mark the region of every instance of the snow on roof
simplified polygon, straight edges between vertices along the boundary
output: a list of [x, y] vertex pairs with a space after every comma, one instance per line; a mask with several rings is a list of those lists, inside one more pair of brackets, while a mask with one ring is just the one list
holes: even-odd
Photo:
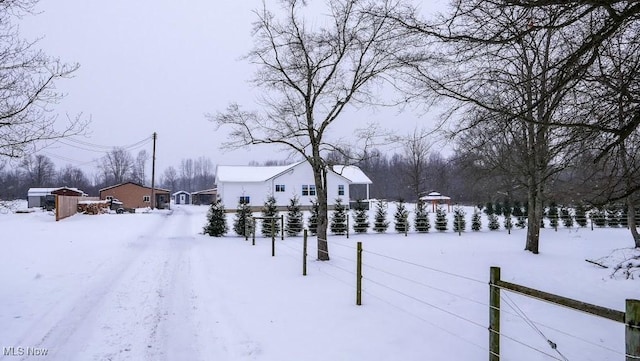
[[191, 193], [192, 195], [205, 194], [213, 194], [217, 192], [217, 188], [213, 188], [211, 189], [201, 190], [199, 191], [195, 191]]
[[54, 191], [62, 189], [66, 189], [80, 193], [84, 195], [86, 195], [86, 193], [81, 190], [77, 188], [65, 187], [56, 187], [52, 188], [32, 188], [28, 189], [28, 196], [42, 196], [49, 195]]
[[444, 196], [437, 192], [432, 192], [425, 196], [419, 198], [422, 200], [450, 200], [451, 198], [447, 196]]
[[172, 194], [172, 195], [176, 196], [174, 195], [185, 194], [191, 194], [188, 192], [183, 190], [179, 190], [181, 191], [178, 191]]
[[304, 161], [284, 166], [240, 166], [218, 165], [216, 174], [217, 182], [263, 182], [276, 176], [304, 162]]
[[372, 184], [371, 180], [359, 167], [352, 165], [333, 165], [333, 171], [338, 174], [349, 180], [354, 184]]

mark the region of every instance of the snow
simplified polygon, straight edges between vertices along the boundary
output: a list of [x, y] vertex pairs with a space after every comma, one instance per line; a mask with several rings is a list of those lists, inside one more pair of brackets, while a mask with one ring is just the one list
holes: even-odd
[[[330, 238], [331, 262], [315, 261], [315, 238], [309, 238], [308, 276], [302, 276], [302, 236], [276, 242], [276, 257], [271, 257], [271, 241], [258, 236], [255, 246], [234, 234], [215, 239], [201, 234], [207, 206], [173, 206], [173, 210], [131, 214], [77, 215], [56, 223], [50, 212], [0, 214], [4, 258], [0, 266], [0, 342], [6, 359], [87, 360], [486, 360], [488, 356], [488, 282], [490, 266], [501, 266], [502, 279], [590, 303], [623, 311], [626, 299], [640, 298], [639, 280], [610, 276], [614, 272], [584, 261], [609, 259], [625, 249], [635, 255], [627, 229], [542, 229], [540, 255], [523, 251], [526, 230], [465, 232], [460, 236], [452, 231], [402, 235], [394, 233], [354, 235]], [[618, 360], [624, 358], [624, 325], [510, 293], [502, 292], [502, 360], [544, 360], [563, 359], [517, 314], [521, 312], [536, 323], [541, 332], [558, 345], [557, 349], [569, 360]], [[363, 306], [355, 306], [356, 241], [363, 241]], [[26, 354], [28, 348], [48, 351], [47, 357], [29, 358]], [[14, 357], [5, 356], [12, 346], [15, 355], [22, 348], [26, 355]]]
[[351, 165], [334, 165], [333, 168], [334, 172], [342, 176], [350, 181], [354, 184], [372, 184], [371, 180], [359, 167]]
[[272, 178], [302, 163], [301, 161], [290, 165], [280, 166], [250, 166], [228, 165], [218, 165], [216, 169], [216, 183], [225, 182], [262, 182]]

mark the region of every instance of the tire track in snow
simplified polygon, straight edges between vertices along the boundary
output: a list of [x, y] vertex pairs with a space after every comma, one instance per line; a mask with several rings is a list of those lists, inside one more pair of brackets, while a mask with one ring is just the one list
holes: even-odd
[[39, 329], [27, 336], [23, 344], [50, 349], [50, 360], [118, 360], [165, 359], [163, 349], [168, 336], [158, 334], [158, 326], [168, 315], [166, 296], [171, 293], [171, 287], [177, 281], [174, 277], [183, 253], [180, 249], [172, 246], [171, 232], [175, 233], [179, 226], [179, 217], [167, 216], [151, 237], [143, 237], [131, 243], [135, 246], [127, 250], [130, 254], [123, 254], [124, 261], [119, 262], [116, 267], [104, 268], [84, 290], [84, 295], [70, 302], [71, 305], [55, 312], [59, 319], [50, 327], [39, 325]]
[[[76, 325], [85, 321], [95, 313], [93, 309], [109, 291], [110, 287], [118, 282], [148, 247], [148, 242], [144, 242], [145, 236], [139, 236], [129, 244], [137, 244], [130, 253], [126, 254], [116, 262], [104, 261], [95, 267], [93, 271], [101, 273], [90, 277], [82, 284], [78, 285], [84, 293], [78, 294], [76, 290], [73, 296], [59, 300], [58, 304], [42, 315], [31, 322], [31, 325], [22, 336], [18, 338], [17, 345], [26, 345], [37, 348], [48, 348], [50, 357], [56, 360], [57, 350], [69, 340], [76, 331]], [[68, 359], [68, 355], [60, 355], [60, 359]], [[157, 230], [155, 223], [151, 230]], [[26, 360], [28, 355], [19, 359]], [[157, 224], [162, 224], [162, 220], [158, 220]]]

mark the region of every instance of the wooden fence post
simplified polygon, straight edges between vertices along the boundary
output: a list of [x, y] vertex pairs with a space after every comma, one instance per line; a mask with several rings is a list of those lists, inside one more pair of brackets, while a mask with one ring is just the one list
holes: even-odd
[[490, 267], [490, 304], [489, 327], [489, 361], [500, 361], [500, 288], [496, 286], [500, 280], [500, 267]]
[[253, 221], [252, 234], [252, 245], [255, 246], [256, 230], [256, 219], [254, 218], [251, 220]]
[[357, 242], [357, 279], [356, 304], [361, 306], [362, 302], [362, 242]]
[[281, 240], [284, 240], [284, 215], [282, 215], [280, 216], [281, 220]]
[[275, 236], [276, 238], [275, 231], [275, 218], [272, 218], [271, 221], [271, 229], [272, 247], [272, 257], [276, 256], [275, 255]]
[[307, 276], [307, 248], [308, 230], [304, 228], [303, 237], [303, 276]]
[[626, 347], [625, 346], [626, 361], [636, 360], [640, 359], [640, 300], [630, 299], [626, 299], [626, 310], [625, 317], [626, 329], [625, 333]]
[[250, 230], [249, 224], [250, 220], [246, 218], [245, 217], [244, 228], [245, 241], [248, 241], [249, 237], [249, 228]]
[[346, 238], [349, 239], [349, 214], [347, 214], [346, 217]]

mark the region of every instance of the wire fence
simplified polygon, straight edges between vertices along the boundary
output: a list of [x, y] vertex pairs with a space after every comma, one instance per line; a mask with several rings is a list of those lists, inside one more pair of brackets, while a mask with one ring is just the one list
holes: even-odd
[[[488, 302], [488, 280], [482, 280], [469, 275], [442, 269], [375, 250], [365, 248], [362, 252], [367, 258], [362, 263], [362, 293], [368, 298], [379, 301], [463, 342], [490, 354], [493, 353], [487, 345], [488, 335], [492, 331], [487, 328], [487, 310], [491, 308]], [[510, 330], [497, 332], [505, 341], [541, 355], [545, 359], [564, 361], [568, 359], [561, 343], [546, 335], [550, 330], [566, 344], [568, 339], [579, 342], [583, 345], [599, 349], [611, 355], [624, 356], [625, 353], [579, 335], [560, 326], [553, 326], [535, 320], [518, 305], [513, 298], [505, 298], [505, 304], [509, 308], [503, 308], [499, 311], [509, 316], [509, 323], [519, 323], [521, 328], [514, 327]], [[331, 248], [327, 251], [318, 248], [318, 238], [314, 237], [307, 247], [307, 254], [325, 254], [330, 258], [325, 262], [314, 262], [313, 270], [332, 279], [351, 290], [357, 292], [357, 248], [354, 242], [345, 243], [337, 241], [331, 242], [326, 246]], [[282, 254], [288, 257], [298, 258], [305, 255], [300, 237], [277, 242], [277, 247], [283, 250]], [[476, 330], [474, 338], [464, 336], [451, 328], [452, 322], [448, 321], [444, 324], [435, 322], [447, 318]], [[528, 327], [532, 335], [538, 335], [548, 349], [544, 349], [542, 344], [533, 342], [531, 337], [527, 337], [523, 327]], [[493, 354], [501, 359], [505, 360], [522, 358], [517, 357]], [[519, 354], [510, 347], [511, 354]], [[463, 292], [459, 290], [473, 290], [473, 292]], [[457, 288], [447, 287], [456, 284]]]

